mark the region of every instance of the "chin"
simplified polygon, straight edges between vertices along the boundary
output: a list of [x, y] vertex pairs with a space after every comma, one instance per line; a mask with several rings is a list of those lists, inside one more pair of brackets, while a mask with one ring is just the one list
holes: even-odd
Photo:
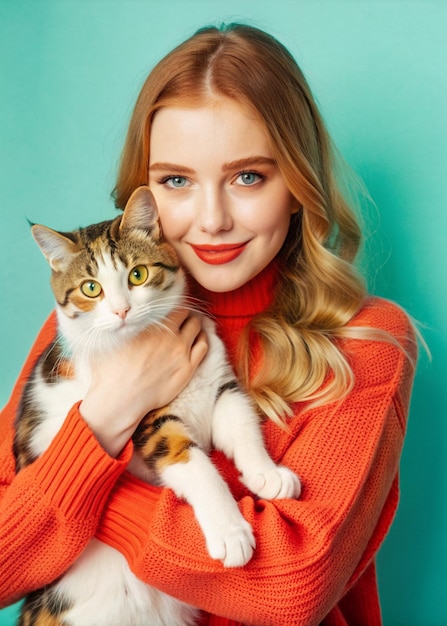
[[196, 280], [196, 281], [201, 287], [207, 291], [215, 293], [226, 293], [231, 292], [236, 290], [244, 285], [246, 281], [240, 282], [229, 282], [231, 281], [224, 282], [204, 280]]
[[247, 281], [246, 277], [241, 274], [238, 268], [231, 267], [231, 264], [221, 265], [206, 265], [204, 264], [200, 267], [188, 267], [189, 272], [193, 279], [201, 286], [208, 291], [224, 293], [236, 289]]
[[251, 273], [247, 274], [239, 275], [235, 272], [231, 272], [228, 267], [219, 277], [219, 273], [213, 273], [213, 276], [204, 273], [199, 273], [193, 274], [193, 277], [199, 285], [208, 291], [216, 293], [226, 293], [237, 290], [249, 282], [253, 277]]

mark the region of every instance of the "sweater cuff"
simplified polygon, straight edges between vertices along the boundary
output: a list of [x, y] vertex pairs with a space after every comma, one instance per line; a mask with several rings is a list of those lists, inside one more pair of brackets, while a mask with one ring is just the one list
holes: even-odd
[[104, 511], [96, 532], [96, 538], [113, 547], [123, 554], [129, 562], [133, 561], [141, 552], [146, 543], [155, 506], [158, 502], [162, 489], [144, 482], [128, 472], [124, 472], [118, 479], [110, 497], [107, 507]]
[[134, 446], [130, 440], [117, 459], [110, 457], [100, 445], [93, 433], [80, 414], [79, 409], [80, 402], [72, 407], [62, 427], [47, 450], [33, 464], [35, 476], [43, 491], [56, 507], [60, 509], [67, 518], [78, 518], [99, 517], [109, 495], [120, 474], [124, 471], [132, 456]]

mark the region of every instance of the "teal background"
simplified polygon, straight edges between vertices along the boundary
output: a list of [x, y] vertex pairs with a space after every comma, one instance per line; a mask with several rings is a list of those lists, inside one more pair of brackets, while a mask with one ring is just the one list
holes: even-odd
[[[432, 362], [422, 353], [418, 367], [407, 439], [402, 461], [402, 493], [400, 511], [379, 557], [379, 573], [385, 626], [447, 626], [446, 584], [447, 580], [446, 416], [447, 315], [446, 282], [447, 188], [447, 2], [441, 1], [307, 0], [239, 1], [171, 0], [0, 0], [0, 279], [1, 283], [0, 368], [0, 404], [4, 404], [36, 333], [52, 307], [46, 263], [31, 238], [25, 218], [65, 229], [111, 217], [115, 212], [110, 196], [127, 121], [142, 82], [151, 66], [173, 46], [204, 24], [243, 20], [270, 31], [289, 47], [307, 74], [333, 136], [346, 159], [364, 180], [376, 205], [367, 211], [366, 257], [363, 263], [372, 291], [401, 303], [423, 326], [422, 330], [432, 353]], [[16, 606], [0, 611], [0, 625], [12, 625]]]

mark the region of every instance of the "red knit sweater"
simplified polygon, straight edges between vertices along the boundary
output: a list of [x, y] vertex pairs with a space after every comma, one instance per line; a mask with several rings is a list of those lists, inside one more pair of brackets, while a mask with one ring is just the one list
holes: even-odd
[[[380, 626], [381, 620], [375, 573], [375, 557], [392, 521], [398, 502], [398, 469], [414, 372], [404, 352], [390, 343], [349, 340], [344, 345], [355, 375], [355, 388], [345, 400], [306, 411], [304, 405], [296, 404], [288, 434], [269, 421], [264, 424], [265, 441], [274, 459], [294, 469], [302, 479], [303, 493], [299, 500], [264, 501], [253, 497], [238, 480], [234, 465], [218, 452], [212, 457], [230, 485], [242, 511], [254, 528], [257, 544], [253, 559], [243, 568], [227, 569], [207, 556], [205, 544], [190, 507], [168, 490], [147, 485], [124, 470], [133, 450], [130, 442], [117, 460], [110, 458], [102, 449], [74, 406], [48, 450], [16, 477], [12, 452], [13, 422], [21, 390], [39, 353], [55, 336], [55, 318], [51, 317], [38, 337], [0, 420], [0, 607], [13, 602], [31, 590], [51, 582], [68, 568], [94, 534], [123, 553], [137, 577], [204, 610], [203, 623], [212, 626], [249, 624], [257, 626], [349, 625]], [[269, 305], [276, 277], [269, 269], [237, 292], [214, 296], [212, 306], [220, 332], [232, 355], [237, 337], [251, 316]], [[371, 298], [351, 324], [386, 329], [402, 342], [405, 350], [415, 357], [414, 337], [407, 317], [394, 304]]]

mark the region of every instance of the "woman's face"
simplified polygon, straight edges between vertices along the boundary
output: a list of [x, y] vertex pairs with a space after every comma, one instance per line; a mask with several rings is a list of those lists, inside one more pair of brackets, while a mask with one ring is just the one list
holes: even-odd
[[203, 107], [189, 108], [166, 107], [157, 112], [153, 121], [150, 145], [149, 184], [157, 203], [164, 237], [177, 251], [181, 262], [204, 288], [217, 292], [227, 292], [240, 287], [263, 270], [278, 253], [286, 237], [295, 202], [273, 158], [266, 132], [249, 110], [231, 99], [220, 98]]

